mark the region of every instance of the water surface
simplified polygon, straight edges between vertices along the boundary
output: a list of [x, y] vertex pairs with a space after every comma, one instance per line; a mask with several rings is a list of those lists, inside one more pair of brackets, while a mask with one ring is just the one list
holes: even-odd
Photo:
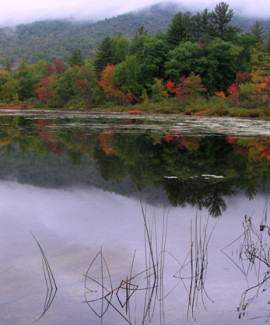
[[255, 324], [265, 323], [269, 314], [269, 295], [268, 288], [269, 256], [268, 213], [269, 207], [270, 121], [241, 119], [117, 114], [45, 111], [18, 111], [6, 110], [0, 114], [0, 188], [1, 198], [0, 205], [1, 277], [0, 314], [1, 324], [30, 324], [36, 320], [41, 324], [179, 324], [244, 324], [248, 321]]

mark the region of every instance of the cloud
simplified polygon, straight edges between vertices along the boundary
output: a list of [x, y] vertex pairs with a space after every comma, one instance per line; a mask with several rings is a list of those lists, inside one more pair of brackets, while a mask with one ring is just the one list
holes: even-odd
[[[1, 8], [0, 15], [0, 25], [11, 25], [45, 19], [66, 18], [88, 19], [97, 20], [114, 16], [120, 14], [152, 5], [158, 2], [158, 0], [138, 0], [134, 1], [116, 0], [112, 2], [108, 0], [101, 0], [96, 2], [84, 0], [79, 0], [75, 1], [71, 0], [53, 0], [41, 1], [27, 0], [23, 1], [17, 0], [10, 0]], [[230, 7], [247, 15], [256, 15], [260, 17], [266, 17], [270, 18], [269, 11], [269, 0], [227, 0], [226, 2], [230, 4]], [[177, 2], [195, 11], [207, 7], [211, 9], [220, 1], [208, 0], [204, 1], [198, 0], [178, 0]], [[171, 1], [164, 1], [164, 3], [173, 2]]]

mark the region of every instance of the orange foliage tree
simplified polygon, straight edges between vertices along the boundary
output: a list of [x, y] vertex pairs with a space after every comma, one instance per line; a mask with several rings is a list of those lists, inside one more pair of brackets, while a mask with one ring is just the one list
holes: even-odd
[[36, 94], [39, 100], [44, 100], [42, 101], [48, 102], [50, 99], [54, 94], [54, 90], [57, 88], [58, 82], [57, 76], [53, 74], [47, 76], [39, 81], [37, 85], [38, 86], [34, 93]]
[[120, 91], [120, 87], [117, 83], [113, 73], [115, 68], [115, 65], [108, 64], [101, 74], [100, 80], [98, 84], [102, 89], [104, 93], [106, 98], [111, 98], [115, 100], [120, 104], [128, 103], [132, 102], [133, 99], [138, 99], [129, 91], [125, 94], [121, 89]]
[[240, 97], [244, 100], [249, 103], [253, 103], [253, 105], [263, 105], [268, 104], [269, 108], [270, 106], [270, 76], [268, 75], [266, 70], [262, 68], [258, 68], [258, 69], [252, 71], [251, 74], [251, 79], [249, 82], [243, 83], [239, 85], [239, 97]]
[[195, 74], [193, 71], [189, 76], [190, 77], [181, 77], [178, 82], [174, 82], [170, 81], [170, 80], [165, 83], [165, 87], [167, 88], [168, 94], [172, 97], [176, 97], [184, 99], [189, 98], [196, 98], [202, 94], [202, 92], [205, 92], [206, 90], [203, 86], [200, 76]]

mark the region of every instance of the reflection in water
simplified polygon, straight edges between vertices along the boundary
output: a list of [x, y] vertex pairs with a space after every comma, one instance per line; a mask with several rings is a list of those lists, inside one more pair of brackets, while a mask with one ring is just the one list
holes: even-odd
[[[254, 206], [259, 209], [263, 204], [264, 197], [251, 203], [242, 195], [231, 201], [226, 201], [228, 208], [223, 218], [214, 219], [208, 216], [207, 211], [197, 212], [197, 221], [195, 220], [196, 210], [190, 207], [166, 209], [144, 205], [144, 219], [139, 201], [96, 189], [87, 189], [50, 190], [14, 183], [0, 182], [1, 199], [0, 204], [0, 240], [2, 249], [0, 253], [1, 317], [1, 324], [30, 324], [35, 314], [40, 311], [40, 304], [44, 303], [44, 285], [37, 257], [41, 254], [29, 236], [29, 228], [38, 236], [38, 240], [43, 243], [44, 252], [51, 252], [48, 259], [57, 282], [58, 291], [50, 308], [39, 322], [45, 325], [90, 324], [126, 324], [126, 319], [133, 324], [149, 323], [158, 324], [193, 324], [191, 305], [187, 319], [187, 309], [189, 305], [190, 282], [193, 281], [193, 292], [199, 288], [194, 296], [194, 315], [200, 324], [234, 324], [237, 318], [236, 311], [240, 296], [246, 286], [238, 270], [229, 269], [229, 260], [219, 251], [225, 242], [232, 241], [241, 231], [241, 220], [236, 218], [243, 213], [248, 213]], [[87, 289], [84, 290], [81, 274], [86, 273], [90, 263], [94, 259], [86, 280]], [[81, 301], [88, 301], [99, 316], [109, 307], [101, 320]], [[189, 253], [192, 245], [193, 280], [191, 274], [191, 257]], [[205, 292], [214, 300], [214, 304], [209, 302]], [[208, 312], [203, 309], [202, 295]], [[101, 288], [103, 267], [103, 294]], [[24, 323], [15, 317], [27, 319]], [[190, 223], [192, 219], [192, 237], [190, 231]], [[153, 260], [156, 272], [155, 278], [153, 269]], [[217, 322], [222, 314], [223, 322]], [[240, 324], [246, 322], [242, 317]], [[262, 304], [256, 306], [261, 309]], [[235, 315], [231, 312], [235, 308]], [[216, 225], [212, 234], [212, 228]]]
[[[156, 219], [154, 214], [150, 223], [146, 215], [146, 210], [140, 200], [144, 225], [145, 239], [145, 269], [137, 274], [133, 274], [136, 252], [134, 254], [131, 265], [129, 274], [124, 277], [116, 287], [113, 287], [112, 280], [109, 267], [101, 249], [93, 259], [90, 264], [84, 277], [84, 286], [87, 291], [85, 294], [85, 301], [96, 316], [100, 318], [102, 323], [103, 317], [111, 306], [128, 324], [136, 324], [138, 321], [136, 314], [137, 299], [144, 302], [142, 316], [140, 324], [150, 324], [154, 319], [154, 314], [159, 304], [159, 325], [166, 324], [165, 318], [164, 307], [165, 299], [182, 283], [187, 294], [188, 299], [187, 310], [187, 320], [191, 314], [193, 320], [196, 321], [195, 310], [198, 306], [200, 298], [204, 308], [207, 312], [205, 297], [213, 302], [206, 291], [205, 284], [207, 275], [208, 261], [208, 246], [216, 224], [214, 224], [208, 235], [209, 216], [207, 219], [206, 224], [202, 224], [202, 219], [196, 215], [194, 229], [193, 229], [191, 220], [190, 229], [190, 248], [186, 257], [182, 265], [174, 255], [166, 249], [169, 211], [166, 213], [164, 208], [161, 236], [161, 241], [157, 237]], [[167, 256], [171, 256], [178, 266], [175, 270], [171, 270], [172, 274], [171, 278], [179, 279], [168, 292], [165, 292], [164, 287], [165, 260]], [[186, 271], [191, 273], [189, 276], [183, 275]], [[140, 296], [144, 293], [144, 299]], [[185, 281], [189, 281], [188, 286]]]
[[[141, 317], [140, 324], [150, 324], [155, 315], [155, 310], [159, 304], [160, 319], [159, 324], [165, 324], [164, 307], [164, 285], [163, 280], [165, 264], [165, 254], [169, 254], [166, 250], [168, 219], [168, 214], [164, 209], [161, 233], [161, 238], [158, 238], [157, 231], [156, 216], [154, 215], [151, 220], [147, 218], [146, 210], [140, 198], [141, 211], [143, 218], [144, 228], [145, 250], [144, 248], [145, 269], [134, 275], [134, 267], [136, 251], [134, 253], [130, 268], [129, 274], [122, 278], [119, 285], [113, 287], [109, 268], [105, 258], [101, 249], [91, 262], [84, 277], [84, 285], [87, 290], [85, 294], [85, 301], [96, 316], [102, 319], [110, 307], [115, 311], [129, 324], [136, 324], [138, 320], [137, 311], [137, 305], [139, 306], [140, 302], [144, 301], [141, 311]], [[95, 265], [99, 258], [99, 265]], [[102, 311], [97, 312], [97, 307]]]
[[44, 252], [39, 242], [33, 233], [32, 235], [38, 246], [40, 250], [42, 257], [42, 262], [43, 272], [47, 289], [46, 292], [46, 296], [44, 304], [44, 308], [42, 313], [36, 321], [39, 321], [46, 313], [49, 309], [55, 297], [57, 291], [57, 287], [51, 268]]
[[[253, 123], [249, 120], [241, 120], [239, 129], [244, 136], [229, 132], [231, 124], [235, 127], [230, 130], [236, 131], [237, 120], [226, 122], [230, 124], [225, 126], [224, 120], [211, 124], [211, 119], [189, 119], [179, 118], [181, 123], [176, 123], [175, 118], [170, 121], [160, 118], [156, 125], [146, 117], [142, 118], [116, 116], [107, 118], [103, 115], [98, 116], [77, 115], [57, 118], [57, 114], [50, 114], [50, 119], [42, 115], [37, 117], [33, 112], [33, 116], [0, 116], [1, 131], [0, 136], [1, 149], [0, 178], [16, 180], [41, 186], [59, 187], [77, 185], [91, 185], [115, 191], [119, 193], [136, 195], [135, 184], [141, 188], [151, 185], [151, 193], [153, 197], [159, 188], [165, 192], [171, 205], [176, 206], [190, 204], [200, 209], [207, 208], [210, 214], [215, 217], [219, 216], [227, 209], [223, 196], [229, 196], [240, 190], [244, 192], [250, 200], [269, 183], [270, 157], [270, 144], [267, 121]], [[255, 128], [260, 125], [261, 135], [247, 135], [250, 125]], [[200, 123], [211, 126], [211, 134], [208, 129], [197, 128]], [[223, 124], [221, 129], [213, 128]], [[196, 133], [192, 127], [197, 124]], [[262, 134], [264, 124], [266, 135]]]
[[[224, 126], [215, 119], [209, 131], [198, 126], [211, 124], [211, 119], [175, 117], [167, 121], [163, 115], [156, 124], [148, 118], [115, 116], [107, 118], [104, 114], [94, 116], [54, 112], [41, 114], [0, 116], [0, 245], [1, 324], [25, 325], [30, 323], [44, 301], [44, 286], [39, 266], [35, 263], [37, 255], [42, 254], [47, 293], [40, 323], [47, 325], [94, 324], [103, 323], [109, 325], [130, 323], [177, 324], [193, 324], [195, 319], [202, 324], [246, 324], [247, 313], [260, 316], [261, 307], [268, 306], [267, 297], [261, 293], [266, 287], [269, 273], [267, 225], [265, 219], [261, 224], [262, 232], [246, 221], [243, 236], [240, 216], [252, 213], [252, 224], [256, 224], [260, 218], [265, 198], [269, 196], [270, 164], [269, 121], [259, 121], [259, 133], [248, 129], [256, 126], [256, 121], [237, 121]], [[237, 245], [238, 253], [231, 258], [239, 268], [231, 268], [231, 261], [219, 251], [227, 242], [234, 242], [224, 252]], [[44, 246], [37, 251], [29, 235], [30, 228]], [[51, 250], [50, 262], [53, 267], [53, 275], [42, 252]], [[137, 201], [138, 188], [146, 206]], [[85, 291], [82, 285], [81, 273], [85, 273]], [[149, 215], [147, 209], [151, 205], [155, 213]], [[243, 293], [238, 314], [235, 310]], [[57, 279], [58, 295], [54, 281], [53, 276]], [[247, 284], [241, 274], [247, 275]], [[241, 312], [241, 320], [236, 318]]]
[[[104, 256], [101, 249], [94, 258], [90, 264], [84, 277], [84, 287], [89, 291], [85, 293], [85, 301], [93, 312], [101, 319], [105, 313], [108, 309], [113, 292], [115, 291], [112, 286], [111, 276], [110, 275], [108, 266]], [[100, 279], [95, 279], [91, 277], [92, 268], [93, 268], [96, 262], [98, 262], [98, 258], [100, 258], [100, 263], [97, 267], [100, 271]], [[93, 293], [98, 294], [98, 298], [88, 300], [87, 295]], [[96, 302], [101, 303], [100, 310], [98, 312], [94, 306]], [[108, 302], [104, 309], [104, 299]], [[93, 286], [97, 286], [96, 290]], [[105, 270], [105, 276], [103, 275]], [[108, 282], [106, 283], [103, 282]]]
[[[200, 297], [204, 308], [207, 311], [205, 300], [205, 297], [212, 301], [207, 292], [205, 286], [208, 264], [208, 249], [209, 243], [215, 227], [215, 224], [209, 234], [207, 234], [209, 221], [209, 216], [205, 225], [202, 225], [200, 217], [199, 219], [197, 214], [195, 220], [194, 231], [192, 225], [192, 220], [190, 226], [190, 249], [186, 258], [181, 267], [174, 276], [181, 279], [189, 298], [187, 313], [187, 318], [190, 312], [193, 319], [196, 320], [194, 308], [198, 305], [198, 301]], [[190, 271], [190, 275], [191, 276], [187, 277], [182, 274], [189, 265]], [[189, 280], [189, 287], [185, 285], [185, 280]]]
[[[255, 303], [260, 299], [260, 295], [264, 294], [269, 286], [268, 281], [270, 278], [270, 227], [266, 225], [267, 221], [267, 213], [265, 213], [263, 217], [260, 225], [256, 225], [252, 222], [252, 218], [245, 215], [243, 223], [243, 234], [238, 237], [230, 244], [223, 248], [223, 252], [237, 267], [241, 271], [245, 277], [248, 285], [248, 288], [242, 293], [239, 305], [237, 309], [239, 313], [239, 319], [247, 315], [247, 312], [250, 306]], [[226, 253], [226, 250], [232, 246], [236, 242], [240, 242], [239, 251], [237, 253], [239, 257], [238, 261], [236, 261]], [[253, 272], [255, 273], [255, 281], [253, 280], [251, 285], [250, 283], [249, 274]], [[270, 314], [254, 317], [251, 319], [264, 318], [269, 318]], [[265, 303], [269, 304], [268, 299]]]

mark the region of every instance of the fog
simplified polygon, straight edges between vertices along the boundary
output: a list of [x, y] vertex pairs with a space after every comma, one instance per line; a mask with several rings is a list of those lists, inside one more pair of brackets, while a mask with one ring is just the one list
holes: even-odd
[[[105, 18], [107, 18], [128, 12], [144, 8], [157, 3], [157, 0], [142, 0], [132, 1], [116, 0], [114, 1], [102, 0], [95, 2], [91, 2], [84, 0], [79, 0], [75, 1], [69, 0], [62, 0], [56, 1], [50, 0], [44, 1], [24, 0], [26, 1], [14, 0], [10, 0], [3, 5], [0, 12], [0, 25], [2, 26], [15, 25], [21, 23], [29, 23], [37, 20], [62, 18], [75, 19], [84, 19], [96, 21]], [[226, 1], [235, 12], [246, 15], [270, 18], [269, 1], [267, 0], [228, 0]], [[164, 1], [163, 4], [177, 3], [189, 10], [196, 11], [206, 8], [213, 9], [214, 7], [219, 1], [209, 0], [204, 1], [196, 0], [184, 0], [182, 1]]]

